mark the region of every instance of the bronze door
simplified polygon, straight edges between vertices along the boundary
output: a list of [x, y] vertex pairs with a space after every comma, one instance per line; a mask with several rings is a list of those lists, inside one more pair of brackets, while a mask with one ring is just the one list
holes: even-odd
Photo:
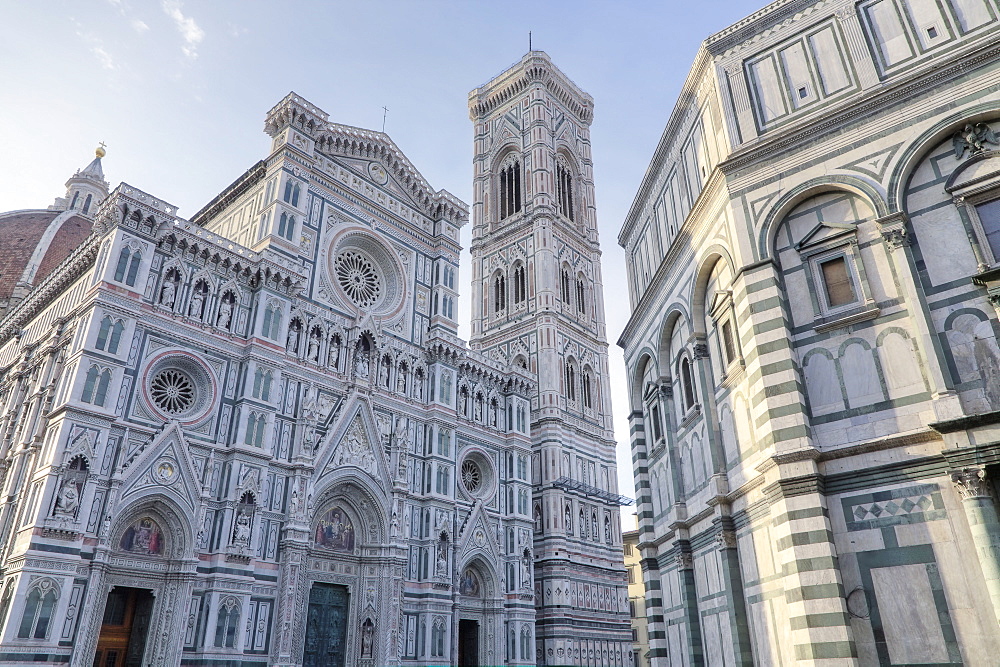
[[303, 658], [303, 667], [341, 667], [345, 666], [346, 646], [346, 629], [348, 610], [348, 593], [346, 587], [329, 584], [314, 583], [310, 592], [306, 623], [306, 634]]

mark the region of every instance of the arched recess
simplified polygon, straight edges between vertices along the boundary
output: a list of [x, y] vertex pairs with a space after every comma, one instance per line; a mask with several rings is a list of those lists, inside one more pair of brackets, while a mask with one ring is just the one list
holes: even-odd
[[641, 411], [645, 408], [643, 399], [646, 389], [647, 378], [649, 374], [649, 365], [652, 364], [653, 373], [657, 373], [657, 365], [656, 358], [652, 350], [645, 348], [640, 354], [638, 361], [632, 369], [631, 378], [631, 389], [630, 396], [632, 400], [631, 410], [636, 411]]
[[[152, 520], [160, 530], [163, 542], [157, 553], [147, 553], [142, 555], [158, 556], [173, 559], [180, 559], [193, 555], [193, 530], [187, 518], [187, 513], [179, 507], [175, 501], [167, 495], [158, 493], [144, 496], [119, 512], [108, 535], [108, 544], [113, 551], [130, 551], [122, 545], [130, 528], [134, 534], [136, 525], [147, 518]], [[133, 548], [132, 553], [138, 552]]]
[[385, 522], [390, 509], [382, 493], [374, 487], [365, 476], [352, 473], [347, 473], [332, 480], [316, 492], [316, 500], [313, 506], [313, 515], [310, 519], [310, 545], [316, 547], [317, 528], [331, 510], [337, 507], [346, 510], [353, 526], [355, 542], [349, 553], [358, 554], [362, 545], [384, 543], [388, 534], [388, 527]]
[[866, 200], [873, 208], [877, 217], [887, 216], [890, 210], [885, 200], [885, 196], [880, 188], [864, 178], [845, 175], [836, 175], [812, 179], [793, 188], [778, 199], [771, 207], [760, 227], [758, 242], [758, 251], [762, 259], [774, 258], [773, 248], [778, 227], [788, 214], [798, 205], [811, 197], [828, 192], [844, 191], [852, 193]]
[[[490, 563], [491, 558], [488, 554], [477, 552], [471, 555], [467, 554], [459, 571], [459, 593], [462, 598], [482, 599], [483, 601], [499, 599], [502, 592], [498, 584], [499, 576], [496, 570]], [[478, 591], [473, 590], [474, 583], [466, 580], [467, 570], [470, 570], [473, 575], [478, 578]]]
[[889, 211], [894, 212], [904, 210], [906, 195], [911, 175], [927, 153], [934, 149], [938, 144], [950, 137], [965, 124], [996, 120], [1000, 114], [1000, 109], [995, 101], [967, 107], [940, 120], [922, 133], [904, 149], [897, 160], [887, 185], [887, 203]]
[[660, 332], [658, 344], [657, 357], [659, 361], [659, 376], [672, 377], [671, 370], [675, 359], [680, 350], [675, 339], [678, 332], [686, 339], [691, 318], [689, 312], [683, 304], [675, 303], [669, 307], [663, 321]]
[[720, 245], [716, 244], [708, 248], [703, 252], [692, 288], [692, 293], [690, 297], [691, 310], [693, 315], [691, 322], [695, 333], [704, 334], [707, 330], [707, 323], [705, 317], [705, 304], [711, 300], [711, 295], [706, 295], [706, 290], [718, 262], [726, 262], [731, 276], [735, 271], [735, 265], [728, 249]]

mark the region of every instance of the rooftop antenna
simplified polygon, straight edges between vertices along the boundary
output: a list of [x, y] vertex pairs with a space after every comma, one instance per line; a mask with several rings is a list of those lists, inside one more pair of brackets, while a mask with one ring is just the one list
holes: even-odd
[[383, 117], [382, 134], [383, 132], [384, 134], [385, 130], [386, 117], [388, 109], [384, 106], [382, 106], [384, 112]]

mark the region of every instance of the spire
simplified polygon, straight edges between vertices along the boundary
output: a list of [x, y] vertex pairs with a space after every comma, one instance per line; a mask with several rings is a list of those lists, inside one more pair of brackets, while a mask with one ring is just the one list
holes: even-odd
[[82, 171], [78, 171], [76, 175], [82, 177], [90, 178], [102, 183], [104, 182], [104, 174], [101, 160], [106, 154], [105, 145], [102, 141], [99, 146], [95, 149], [95, 158]]

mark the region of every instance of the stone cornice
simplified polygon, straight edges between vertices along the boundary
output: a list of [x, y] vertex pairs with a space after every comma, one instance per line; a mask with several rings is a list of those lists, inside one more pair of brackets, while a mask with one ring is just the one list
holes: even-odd
[[617, 342], [619, 347], [626, 348], [628, 341], [636, 332], [645, 315], [645, 311], [663, 296], [662, 287], [673, 267], [682, 255], [690, 250], [690, 243], [680, 243], [681, 239], [690, 241], [706, 222], [702, 214], [711, 206], [715, 196], [724, 192], [726, 181], [717, 167], [711, 174], [694, 205], [670, 245], [653, 276], [644, 290], [638, 302], [632, 309], [632, 314]]
[[704, 48], [714, 55], [721, 53], [734, 46], [751, 38], [761, 31], [787, 18], [789, 16], [821, 0], [777, 0], [768, 5], [707, 38], [704, 42]]
[[539, 83], [587, 128], [593, 120], [594, 101], [592, 97], [581, 89], [555, 66], [547, 54], [541, 51], [529, 51], [522, 59], [486, 83], [470, 91], [468, 99], [470, 119], [474, 121], [488, 115], [501, 105], [513, 99], [534, 83]]
[[817, 137], [830, 134], [835, 130], [871, 116], [873, 108], [882, 111], [904, 99], [916, 96], [921, 92], [954, 78], [1000, 56], [1000, 44], [993, 31], [978, 39], [945, 67], [933, 67], [933, 59], [920, 71], [895, 81], [888, 79], [879, 90], [862, 90], [858, 94], [845, 99], [832, 110], [804, 115], [788, 128], [771, 132], [765, 132], [758, 138], [740, 147], [717, 166], [728, 175], [763, 161], [772, 161], [775, 155], [792, 152], [807, 144], [817, 141]]
[[687, 121], [693, 105], [697, 107], [697, 90], [702, 84], [712, 60], [707, 50], [703, 47], [698, 51], [663, 132], [618, 236], [619, 245], [624, 247], [647, 202], [654, 186], [657, 182], [675, 143], [683, 139], [679, 132]]

